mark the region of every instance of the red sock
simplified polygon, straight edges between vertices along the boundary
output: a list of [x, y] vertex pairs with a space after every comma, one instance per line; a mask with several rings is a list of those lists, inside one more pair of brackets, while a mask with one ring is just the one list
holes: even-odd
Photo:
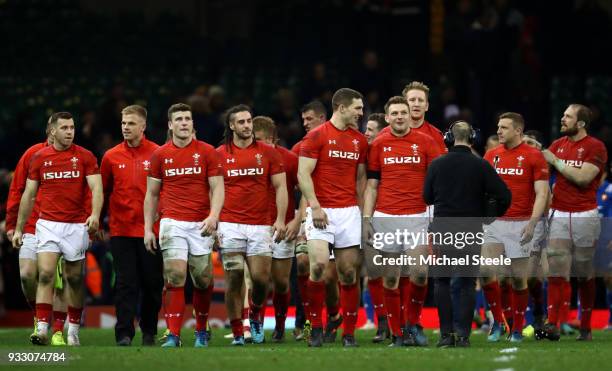
[[263, 309], [263, 305], [256, 305], [255, 303], [251, 303], [250, 308], [250, 321], [254, 321], [255, 320], [261, 322], [262, 315]]
[[249, 319], [250, 315], [249, 316], [250, 309], [248, 306], [247, 308], [243, 308], [242, 313], [242, 320]]
[[168, 329], [173, 335], [179, 336], [183, 321], [183, 317], [185, 309], [185, 304], [184, 287], [179, 287], [167, 286], [166, 291], [165, 316]]
[[401, 308], [400, 317], [400, 322], [402, 327], [407, 321], [408, 317], [409, 306], [410, 288], [410, 281], [409, 277], [401, 277], [399, 282], [400, 298], [400, 310]]
[[572, 287], [570, 281], [564, 279], [563, 284], [561, 301], [559, 311], [559, 323], [567, 323], [569, 319], [569, 314], [571, 302]]
[[273, 300], [275, 315], [275, 328], [280, 331], [284, 331], [285, 327], [285, 321], [287, 316], [287, 312], [290, 300], [290, 292], [283, 293], [279, 293], [275, 291], [274, 294]]
[[343, 336], [350, 335], [354, 335], [356, 325], [359, 306], [359, 294], [357, 288], [357, 283], [349, 285], [341, 285], [340, 290], [340, 295], [341, 305], [343, 312]]
[[58, 331], [63, 331], [66, 318], [67, 318], [67, 312], [55, 311], [53, 311], [53, 316], [54, 320], [53, 327], [53, 331], [54, 333]]
[[513, 322], [513, 331], [518, 331], [516, 332], [522, 333], [523, 326], [526, 308], [527, 308], [529, 296], [527, 288], [522, 290], [513, 290], [513, 296], [512, 300], [514, 305]]
[[595, 279], [589, 279], [585, 281], [579, 282], [579, 295], [581, 306], [581, 326], [580, 324], [582, 330], [591, 330], [591, 321], [592, 309], [594, 305], [596, 292], [595, 283]]
[[409, 307], [407, 321], [410, 325], [415, 325], [419, 323], [420, 318], [422, 310], [427, 293], [427, 286], [421, 286], [414, 283], [410, 281], [410, 289], [408, 305]]
[[566, 280], [561, 277], [548, 277], [548, 322], [558, 327], [559, 317], [559, 311], [563, 297], [563, 285]]
[[243, 329], [242, 319], [232, 319], [230, 322], [231, 327], [234, 337], [240, 336], [244, 336]]
[[368, 288], [375, 313], [376, 318], [384, 317], [387, 315], [387, 311], [385, 307], [385, 295], [382, 278], [381, 277], [374, 279], [368, 279]]
[[35, 318], [36, 317], [38, 321], [43, 322], [50, 323], [52, 314], [52, 304], [42, 303], [36, 303], [35, 306], [36, 314]]
[[211, 301], [211, 297], [213, 289], [212, 285], [210, 285], [205, 289], [199, 289], [194, 287], [192, 299], [195, 312], [196, 326], [196, 331], [202, 331], [207, 329], [207, 323]]
[[82, 309], [84, 308], [77, 308], [69, 306], [68, 307], [68, 319], [69, 323], [73, 324], [77, 324], [80, 325], [81, 321]]
[[305, 275], [301, 276], [297, 276], [298, 284], [298, 289], [306, 321], [309, 320], [309, 310], [308, 289], [309, 275]]
[[309, 306], [307, 307], [309, 310], [309, 314], [307, 318], [309, 318], [311, 322], [313, 328], [323, 328], [322, 317], [322, 310], [326, 292], [325, 289], [325, 284], [323, 281], [319, 282], [315, 282], [310, 280], [308, 282], [309, 302]]
[[535, 315], [542, 314], [538, 312], [542, 310], [543, 301], [542, 288], [542, 282], [539, 280], [535, 280], [529, 287], [529, 293], [532, 298], [533, 298], [534, 314]]
[[401, 336], [401, 328], [402, 324], [401, 320], [400, 295], [400, 289], [390, 289], [384, 288], [384, 295], [385, 303], [389, 325], [394, 336]]
[[488, 304], [493, 315], [495, 322], [504, 323], [501, 302], [501, 292], [500, 287], [498, 281], [494, 281], [483, 286], [483, 290]]
[[513, 292], [512, 285], [508, 283], [504, 283], [504, 284], [500, 286], [501, 296], [501, 305], [505, 319], [507, 320], [513, 317], [512, 290]]

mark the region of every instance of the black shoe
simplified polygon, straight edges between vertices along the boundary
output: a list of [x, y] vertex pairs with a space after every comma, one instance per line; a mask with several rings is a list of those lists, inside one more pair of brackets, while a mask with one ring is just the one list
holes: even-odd
[[383, 316], [382, 316], [378, 318], [378, 326], [377, 331], [375, 337], [371, 340], [375, 343], [379, 343], [384, 341], [390, 338], [391, 334], [389, 328], [387, 318]]
[[321, 328], [312, 328], [310, 337], [308, 342], [308, 346], [311, 347], [322, 347], [323, 343], [323, 329]]
[[442, 334], [440, 339], [437, 345], [438, 348], [442, 348], [455, 347], [455, 338], [453, 334]]
[[145, 346], [152, 346], [156, 345], [155, 342], [155, 335], [146, 333], [143, 333], [142, 336], [142, 345]]
[[403, 347], [404, 345], [404, 341], [402, 336], [398, 336], [392, 335], [392, 341], [389, 347]]
[[275, 343], [280, 343], [284, 341], [285, 333], [284, 328], [283, 330], [275, 328], [272, 335], [272, 341]]
[[455, 343], [455, 347], [470, 347], [471, 345], [468, 337], [459, 336], [456, 341]]
[[544, 334], [544, 338], [548, 339], [552, 341], [559, 341], [560, 339], [560, 329], [556, 326], [550, 323], [546, 323], [548, 324], [545, 324], [543, 330]]
[[324, 335], [323, 341], [326, 343], [334, 343], [336, 339], [337, 333], [338, 328], [340, 327], [343, 321], [343, 317], [339, 314], [337, 319], [333, 320], [328, 315], [328, 319], [325, 330]]
[[402, 328], [402, 334], [403, 346], [416, 346], [416, 343], [413, 335], [409, 330], [409, 328], [410, 327], [406, 326]]
[[131, 346], [132, 339], [128, 336], [125, 336], [116, 342], [117, 346]]
[[342, 341], [343, 347], [358, 347], [358, 345], [354, 336], [352, 335], [345, 335], [342, 337]]

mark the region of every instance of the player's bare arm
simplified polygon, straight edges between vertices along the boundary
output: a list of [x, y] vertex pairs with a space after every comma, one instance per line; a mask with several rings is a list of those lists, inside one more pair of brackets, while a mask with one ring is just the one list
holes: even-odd
[[26, 183], [25, 189], [22, 195], [19, 208], [18, 217], [14, 233], [12, 239], [12, 243], [14, 248], [20, 248], [22, 244], [22, 239], [23, 229], [27, 220], [30, 216], [35, 200], [36, 194], [38, 190], [39, 182], [29, 179], [28, 179]]
[[529, 222], [522, 231], [520, 244], [523, 245], [529, 243], [533, 237], [536, 225], [541, 219], [548, 207], [549, 193], [549, 188], [548, 181], [544, 180], [539, 180], [534, 182], [535, 200], [533, 210]]
[[362, 164], [358, 164], [357, 170], [356, 183], [356, 188], [357, 198], [360, 208], [363, 212], [364, 200], [364, 194], [366, 186], [367, 181], [366, 172], [366, 164], [364, 163]]
[[370, 220], [373, 214], [376, 202], [378, 191], [379, 179], [367, 179], [364, 195], [363, 202], [363, 211], [362, 213], [364, 221], [363, 220], [364, 235], [363, 237], [367, 240], [372, 239], [373, 231]]
[[150, 253], [157, 249], [155, 235], [153, 231], [153, 226], [155, 222], [156, 213], [158, 208], [160, 190], [161, 188], [161, 180], [147, 176], [147, 191], [145, 196], [143, 209], [144, 215], [144, 243], [146, 248]]
[[275, 243], [281, 242], [285, 237], [286, 231], [286, 227], [284, 222], [287, 210], [288, 201], [288, 197], [286, 183], [286, 175], [283, 171], [283, 173], [275, 174], [271, 176], [271, 182], [275, 190], [276, 196], [277, 217], [274, 223], [273, 227], [273, 231], [276, 235]]
[[212, 235], [217, 228], [217, 225], [220, 213], [223, 207], [225, 197], [223, 176], [214, 176], [208, 178], [210, 189], [210, 193], [211, 207], [209, 216], [202, 222], [201, 231], [202, 236], [207, 236]]
[[312, 211], [313, 224], [316, 228], [325, 229], [328, 223], [327, 216], [321, 207], [316, 197], [312, 177], [312, 173], [316, 166], [318, 160], [310, 158], [299, 156], [298, 175], [298, 180], [302, 196], [306, 200]]
[[586, 162], [583, 163], [582, 167], [578, 168], [566, 165], [562, 160], [558, 158], [549, 150], [541, 151], [547, 162], [551, 165], [568, 180], [579, 187], [587, 187], [591, 182], [599, 173], [599, 169], [596, 165]]
[[104, 201], [104, 198], [102, 182], [102, 178], [100, 174], [96, 174], [92, 175], [86, 176], [87, 183], [92, 193], [92, 210], [91, 215], [87, 218], [86, 223], [88, 229], [88, 233], [94, 233], [98, 231], [99, 225], [99, 221], [100, 215]]

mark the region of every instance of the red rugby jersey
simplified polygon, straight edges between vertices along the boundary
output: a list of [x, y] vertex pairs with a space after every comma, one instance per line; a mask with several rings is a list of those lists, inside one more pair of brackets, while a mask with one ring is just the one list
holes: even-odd
[[219, 221], [242, 224], [259, 225], [270, 225], [269, 201], [271, 184], [271, 176], [285, 172], [281, 154], [271, 146], [259, 141], [254, 141], [251, 145], [245, 148], [240, 148], [231, 143], [231, 151], [226, 145], [222, 145], [216, 149], [221, 155], [224, 168], [225, 194], [225, 203]]
[[524, 143], [520, 143], [516, 148], [508, 149], [502, 144], [499, 145], [485, 153], [484, 159], [492, 165], [511, 191], [512, 197], [511, 205], [503, 216], [503, 218], [508, 218], [527, 219], [531, 217], [536, 196], [534, 188], [534, 182], [541, 180], [548, 181], [549, 177], [549, 171], [547, 162], [540, 151]]
[[28, 178], [39, 182], [40, 206], [39, 218], [47, 220], [66, 223], [84, 223], [90, 212], [91, 196], [86, 177], [92, 175], [99, 174], [97, 160], [91, 152], [78, 145], [74, 144], [64, 151], [58, 151], [52, 146], [48, 146], [40, 150], [33, 156], [30, 166]]
[[[425, 120], [421, 126], [417, 128], [411, 128], [411, 132], [413, 130], [427, 135], [431, 137], [437, 145], [440, 153], [447, 153], [448, 149], [444, 142], [444, 138], [440, 130], [429, 122]], [[379, 135], [385, 132], [390, 132], [391, 128], [388, 126], [383, 128], [379, 134]]]
[[152, 153], [160, 146], [144, 138], [137, 147], [130, 147], [125, 141], [110, 149], [104, 154], [101, 164], [101, 172], [106, 203], [108, 210], [110, 235], [126, 237], [144, 237], [144, 224], [143, 205], [146, 192], [147, 176], [150, 170]]
[[[286, 175], [286, 183], [288, 195], [288, 205], [285, 219], [285, 223], [289, 223], [295, 216], [295, 203], [294, 190], [297, 183], [298, 158], [296, 154], [281, 146], [275, 146], [274, 148], [279, 152]], [[269, 207], [271, 224], [273, 224], [276, 219], [277, 211], [275, 199], [276, 195], [273, 185], [270, 189]]]
[[178, 147], [171, 141], [161, 146], [154, 151], [151, 157], [149, 176], [162, 181], [159, 204], [161, 217], [190, 222], [199, 222], [205, 219], [210, 214], [209, 177], [222, 176], [222, 167], [219, 156], [212, 146], [202, 141], [192, 140], [187, 146], [182, 148]]
[[291, 147], [291, 152], [292, 152], [298, 156], [300, 155], [300, 150], [302, 142], [302, 140], [294, 144], [292, 148]]
[[[15, 169], [10, 186], [7, 200], [6, 221], [6, 231], [15, 230], [21, 198], [25, 187], [31, 160], [35, 153], [49, 144], [45, 142], [34, 145], [27, 149], [20, 159]], [[24, 227], [23, 233], [35, 234], [35, 226], [39, 216], [40, 210], [39, 211], [40, 196], [38, 193], [33, 207], [32, 212]]]
[[562, 211], [571, 212], [578, 212], [591, 210], [597, 208], [596, 196], [597, 190], [604, 168], [607, 164], [608, 158], [606, 147], [601, 141], [591, 136], [588, 136], [575, 142], [566, 136], [553, 142], [548, 149], [568, 166], [579, 168], [586, 162], [598, 167], [600, 171], [589, 184], [588, 186], [581, 188], [569, 181], [562, 174], [557, 173], [556, 181], [553, 191], [552, 208]]
[[406, 215], [426, 212], [426, 205], [422, 195], [427, 169], [432, 160], [441, 154], [437, 145], [431, 137], [411, 129], [409, 133], [402, 137], [395, 136], [392, 132], [388, 131], [377, 136], [372, 143], [368, 155], [368, 171], [380, 172], [380, 178], [375, 210], [388, 214], [397, 215]]
[[368, 147], [367, 140], [363, 134], [352, 128], [342, 130], [338, 129], [328, 120], [326, 123], [310, 131], [303, 140], [301, 145], [300, 156], [317, 159], [317, 163], [312, 175], [316, 197], [321, 206], [327, 208], [344, 208], [358, 205], [356, 189], [356, 178], [358, 164], [365, 163]]

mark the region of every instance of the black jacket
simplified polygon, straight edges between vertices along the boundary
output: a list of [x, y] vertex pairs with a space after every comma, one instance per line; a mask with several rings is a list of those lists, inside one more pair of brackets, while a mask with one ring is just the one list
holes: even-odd
[[424, 186], [423, 194], [425, 202], [429, 205], [434, 205], [434, 217], [495, 217], [502, 216], [510, 206], [511, 200], [511, 192], [490, 164], [483, 159], [472, 154], [470, 148], [466, 146], [459, 145], [451, 148], [448, 153], [432, 161], [428, 169]]

